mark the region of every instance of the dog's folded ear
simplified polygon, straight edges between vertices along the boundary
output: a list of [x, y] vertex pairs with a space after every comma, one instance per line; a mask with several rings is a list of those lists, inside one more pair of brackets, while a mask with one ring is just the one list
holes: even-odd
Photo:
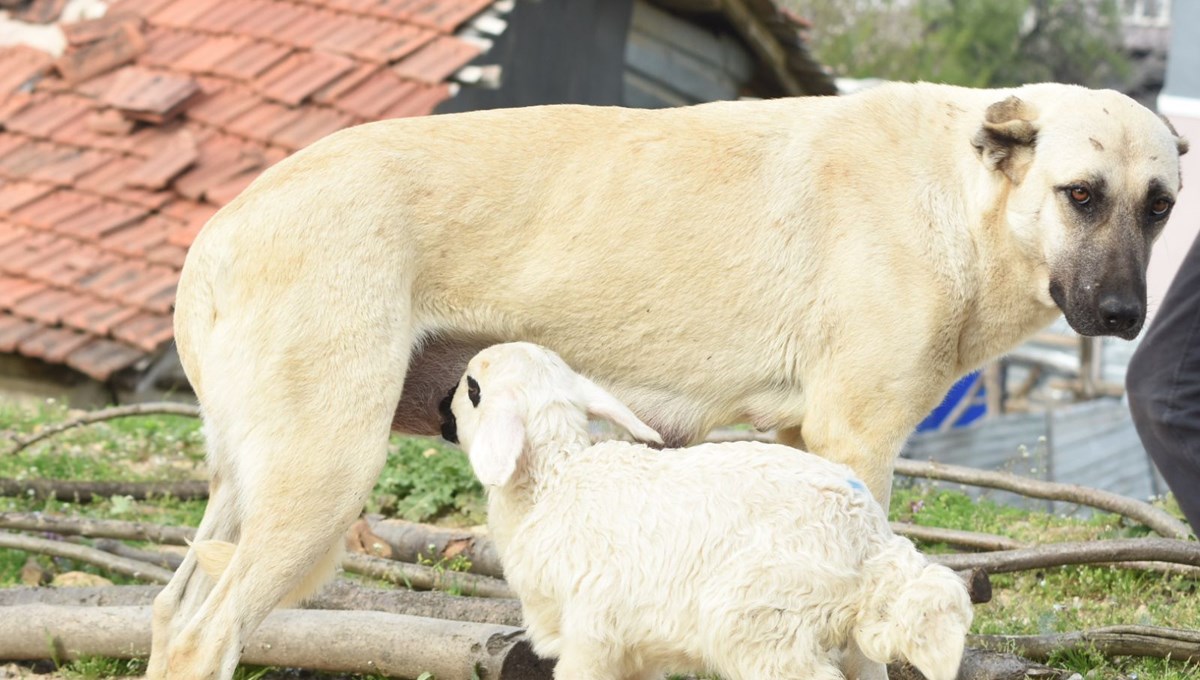
[[1016, 185], [1023, 176], [1037, 139], [1036, 110], [1029, 104], [1014, 95], [992, 104], [985, 111], [984, 121], [972, 141], [986, 167], [1002, 172]]

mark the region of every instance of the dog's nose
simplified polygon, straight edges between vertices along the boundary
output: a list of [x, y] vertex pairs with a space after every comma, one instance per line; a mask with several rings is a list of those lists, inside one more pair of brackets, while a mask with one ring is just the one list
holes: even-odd
[[1129, 331], [1141, 323], [1143, 311], [1141, 303], [1135, 299], [1126, 298], [1113, 294], [1106, 294], [1099, 300], [1098, 309], [1101, 323], [1107, 332], [1119, 334]]

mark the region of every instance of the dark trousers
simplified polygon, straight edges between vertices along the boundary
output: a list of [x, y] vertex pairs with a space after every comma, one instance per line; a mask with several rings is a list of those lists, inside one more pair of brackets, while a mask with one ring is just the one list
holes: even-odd
[[1200, 533], [1200, 236], [1189, 251], [1161, 304], [1160, 308], [1128, 366], [1126, 385], [1132, 415], [1141, 441], [1169, 485], [1194, 531]]

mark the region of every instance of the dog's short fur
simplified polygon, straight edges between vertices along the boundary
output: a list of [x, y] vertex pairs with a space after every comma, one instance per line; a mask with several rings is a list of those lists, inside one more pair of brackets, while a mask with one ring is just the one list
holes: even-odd
[[179, 284], [175, 327], [180, 357], [205, 412], [213, 490], [199, 536], [239, 544], [215, 587], [189, 557], [156, 603], [151, 678], [228, 678], [247, 633], [288, 593], [314, 588], [336, 563], [338, 536], [357, 514], [383, 463], [386, 439], [393, 422], [410, 433], [438, 433], [437, 405], [476, 350], [498, 341], [529, 340], [549, 347], [609, 389], [675, 446], [697, 440], [715, 425], [742, 420], [780, 431], [781, 439], [849, 464], [886, 506], [894, 457], [906, 435], [958, 376], [1016, 344], [1062, 312], [1081, 333], [1135, 336], [1145, 315], [1145, 269], [1150, 248], [1178, 191], [1181, 142], [1160, 118], [1119, 93], [1040, 84], [1006, 91], [895, 84], [847, 97], [716, 103], [670, 110], [548, 107], [386, 121], [338, 132], [271, 168], [211, 220], [193, 244]]

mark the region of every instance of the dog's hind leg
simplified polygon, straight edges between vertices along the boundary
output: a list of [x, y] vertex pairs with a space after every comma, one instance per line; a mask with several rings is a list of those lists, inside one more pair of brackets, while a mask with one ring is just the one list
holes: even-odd
[[[207, 536], [237, 543], [195, 543], [191, 552], [205, 557], [199, 570], [194, 556], [181, 588], [186, 593], [209, 577], [204, 570], [220, 575], [199, 606], [187, 596], [168, 622], [159, 623], [159, 641], [166, 635], [165, 660], [156, 657], [154, 671], [171, 680], [211, 680], [231, 678], [248, 637], [275, 606], [315, 590], [333, 573], [344, 531], [360, 512], [384, 462], [393, 413], [400, 396], [412, 341], [406, 311], [361, 305], [372, 317], [344, 313], [281, 328], [255, 319], [250, 325], [222, 330], [204, 376], [207, 423], [222, 444], [212, 451], [233, 468], [224, 484], [231, 487], [233, 509], [222, 503], [205, 516], [222, 529], [231, 509], [237, 532], [208, 532]], [[168, 618], [170, 599], [164, 599], [160, 619]], [[267, 330], [268, 342], [247, 328]]]

